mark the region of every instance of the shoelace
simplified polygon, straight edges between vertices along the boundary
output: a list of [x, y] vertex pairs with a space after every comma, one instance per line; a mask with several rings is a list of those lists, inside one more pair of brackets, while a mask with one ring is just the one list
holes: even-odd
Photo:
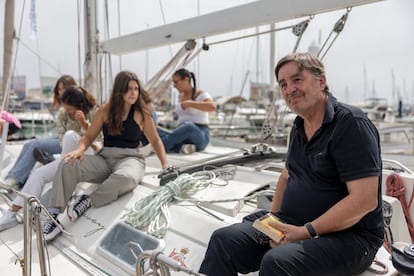
[[82, 215], [85, 211], [89, 208], [90, 204], [89, 205], [90, 199], [87, 197], [83, 197], [74, 207], [74, 209], [78, 216]]
[[50, 233], [56, 226], [54, 222], [50, 220], [46, 222], [44, 226], [43, 233], [46, 234]]

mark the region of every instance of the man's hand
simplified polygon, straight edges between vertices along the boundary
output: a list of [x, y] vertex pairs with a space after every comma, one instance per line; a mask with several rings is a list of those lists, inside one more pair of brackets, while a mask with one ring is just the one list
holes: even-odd
[[305, 226], [295, 226], [290, 224], [282, 223], [269, 222], [270, 226], [275, 228], [284, 233], [284, 238], [279, 241], [281, 242], [278, 243], [272, 240], [270, 240], [270, 247], [274, 247], [278, 245], [300, 240], [308, 239], [311, 237], [310, 236]]

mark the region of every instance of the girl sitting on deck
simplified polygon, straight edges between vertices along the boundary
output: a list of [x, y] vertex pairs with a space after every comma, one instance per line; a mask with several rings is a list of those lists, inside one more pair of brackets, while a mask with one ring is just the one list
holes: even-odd
[[209, 94], [196, 88], [195, 74], [183, 68], [178, 70], [173, 74], [172, 79], [174, 86], [179, 92], [179, 102], [176, 106], [176, 112], [178, 116], [178, 122], [179, 126], [171, 132], [158, 129], [159, 134], [163, 142], [166, 152], [172, 152], [188, 154], [205, 149], [209, 142], [208, 112], [212, 112], [216, 110], [216, 106]]
[[[96, 101], [94, 97], [83, 88], [71, 87], [66, 90], [61, 97], [61, 101], [64, 112], [60, 112], [58, 116], [60, 122], [68, 122], [64, 125], [72, 125], [71, 130], [66, 131], [62, 139], [62, 155], [63, 155], [77, 148], [81, 135], [88, 129], [90, 121], [96, 112]], [[25, 194], [34, 196], [40, 199], [44, 185], [52, 181], [56, 173], [59, 164], [61, 160], [57, 159], [52, 162], [38, 168], [31, 173], [26, 183], [21, 192]], [[0, 218], [0, 232], [17, 225], [16, 213], [21, 209], [24, 204], [24, 200], [21, 196], [17, 196], [13, 201], [10, 209], [5, 212]], [[93, 150], [98, 150], [99, 146], [94, 143], [92, 147], [88, 149], [88, 153], [93, 154]]]
[[47, 152], [50, 154], [59, 154], [62, 150], [61, 144], [63, 136], [66, 131], [71, 129], [72, 126], [66, 125], [66, 123], [75, 124], [78, 130], [81, 126], [74, 121], [64, 122], [60, 120], [65, 117], [61, 114], [66, 112], [61, 109], [61, 97], [66, 88], [77, 85], [73, 77], [66, 75], [62, 75], [57, 81], [53, 90], [54, 94], [53, 108], [50, 110], [57, 110], [59, 109], [56, 121], [57, 135], [56, 137], [44, 138], [31, 140], [25, 143], [20, 154], [12, 168], [7, 175], [4, 181], [0, 181], [0, 188], [10, 192], [14, 189], [19, 189], [25, 183], [29, 176], [31, 171], [36, 164], [36, 160], [33, 153], [35, 149], [43, 152]]
[[[53, 182], [49, 200], [49, 211], [55, 219], [64, 210], [79, 182], [89, 182], [98, 184], [98, 188], [89, 195], [84, 194], [76, 197], [75, 202], [68, 207], [68, 214], [70, 218], [75, 219], [81, 216], [90, 206], [99, 207], [110, 203], [122, 195], [133, 190], [143, 179], [145, 167], [145, 160], [143, 154], [138, 146], [143, 132], [154, 149], [161, 163], [163, 169], [167, 167], [167, 161], [165, 152], [162, 142], [157, 133], [151, 114], [151, 99], [148, 93], [142, 89], [137, 77], [133, 72], [121, 71], [115, 78], [109, 103], [102, 105], [96, 114], [91, 125], [81, 140], [77, 149], [64, 155], [65, 162], [61, 162]], [[43, 224], [43, 231], [46, 242], [53, 239], [62, 232], [51, 219]], [[84, 155], [85, 151], [95, 139], [102, 129], [104, 137], [103, 149], [95, 155]]]

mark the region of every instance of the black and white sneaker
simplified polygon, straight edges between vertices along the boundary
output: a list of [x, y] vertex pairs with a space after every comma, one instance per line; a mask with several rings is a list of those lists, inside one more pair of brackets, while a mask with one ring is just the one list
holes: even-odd
[[89, 195], [83, 195], [77, 196], [75, 200], [69, 205], [67, 209], [67, 213], [70, 219], [74, 220], [78, 218], [83, 215], [86, 211], [88, 209], [91, 207], [91, 201]]
[[[60, 228], [50, 219], [49, 219], [43, 224], [42, 229], [42, 231], [44, 235], [44, 238], [46, 242], [50, 241], [54, 239], [62, 232]], [[53, 216], [58, 223], [57, 216], [59, 215], [55, 214], [57, 215], [53, 215]]]

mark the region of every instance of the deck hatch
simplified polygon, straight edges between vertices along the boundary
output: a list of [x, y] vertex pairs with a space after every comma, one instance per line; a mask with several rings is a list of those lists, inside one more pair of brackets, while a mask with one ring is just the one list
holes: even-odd
[[[164, 241], [149, 235], [142, 231], [136, 229], [125, 223], [121, 222], [114, 225], [102, 239], [97, 248], [97, 252], [118, 266], [131, 273], [135, 273], [135, 264], [136, 260], [129, 248], [129, 242], [139, 243], [143, 250], [163, 250], [165, 245]], [[139, 255], [138, 249], [137, 247], [133, 247], [137, 255]]]

